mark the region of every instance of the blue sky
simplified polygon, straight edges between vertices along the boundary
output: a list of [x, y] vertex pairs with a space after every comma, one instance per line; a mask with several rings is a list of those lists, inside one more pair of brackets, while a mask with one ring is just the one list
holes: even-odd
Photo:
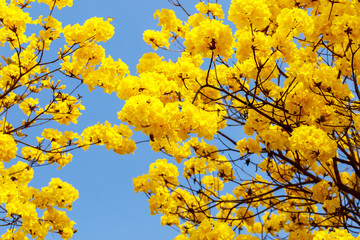
[[[163, 227], [160, 223], [160, 215], [151, 217], [146, 196], [141, 193], [137, 194], [133, 191], [132, 178], [147, 172], [149, 164], [159, 158], [164, 158], [164, 155], [157, 155], [153, 153], [147, 143], [139, 145], [134, 155], [119, 155], [107, 150], [102, 146], [94, 146], [87, 151], [79, 150], [72, 152], [74, 156], [73, 161], [61, 170], [57, 170], [55, 165], [36, 168], [34, 178], [30, 185], [40, 188], [47, 185], [51, 178], [58, 177], [67, 182], [71, 183], [80, 192], [80, 198], [73, 204], [73, 210], [67, 214], [77, 223], [76, 228], [80, 228], [73, 239], [85, 239], [89, 240], [106, 239], [172, 239], [179, 233], [170, 227]], [[173, 7], [165, 0], [139, 1], [108, 0], [104, 1], [84, 0], [75, 0], [72, 8], [65, 8], [60, 11], [56, 10], [53, 15], [63, 22], [63, 26], [78, 23], [82, 24], [85, 20], [94, 16], [115, 18], [112, 23], [115, 27], [115, 36], [104, 45], [107, 53], [115, 59], [121, 58], [129, 67], [132, 74], [136, 74], [136, 66], [143, 53], [152, 51], [152, 49], [142, 41], [142, 33], [147, 29], [157, 29], [157, 21], [152, 18], [156, 9]], [[121, 108], [123, 104], [115, 95], [108, 95], [98, 89], [89, 94], [86, 85], [77, 93], [83, 96], [82, 103], [86, 108], [81, 117], [77, 126], [71, 125], [62, 127], [63, 130], [68, 130], [76, 129], [80, 132], [87, 126], [93, 125], [99, 122], [103, 124], [106, 120], [118, 125], [117, 113]], [[49, 10], [47, 6], [43, 4], [38, 10], [35, 4], [32, 10], [47, 17]], [[145, 140], [145, 136], [137, 132], [134, 137], [136, 141]], [[62, 239], [56, 234], [49, 234], [46, 239]]]

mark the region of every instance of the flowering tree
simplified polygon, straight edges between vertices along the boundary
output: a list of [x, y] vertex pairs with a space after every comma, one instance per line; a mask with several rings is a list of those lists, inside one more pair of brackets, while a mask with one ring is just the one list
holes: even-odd
[[[360, 3], [356, 1], [299, 0], [295, 1], [255, 0], [231, 0], [226, 20], [221, 5], [214, 1], [199, 2], [196, 6], [197, 12], [192, 14], [177, 0], [168, 0], [187, 17], [183, 21], [177, 18], [174, 11], [167, 9], [157, 10], [153, 16], [159, 20], [160, 31], [148, 30], [144, 32], [144, 41], [156, 49], [179, 51], [177, 61], [166, 60], [154, 52], [144, 54], [137, 66], [138, 75], [130, 75], [127, 67], [121, 60], [115, 61], [106, 55], [99, 42], [108, 40], [114, 32], [109, 19], [91, 18], [82, 25], [65, 26], [51, 15], [53, 11], [72, 4], [71, 0], [38, 0], [49, 5], [50, 14], [33, 20], [27, 12], [27, 7], [36, 4], [31, 0], [0, 0], [0, 43], [13, 52], [9, 57], [3, 56], [4, 62], [0, 69], [0, 91], [1, 113], [0, 143], [3, 150], [0, 154], [0, 223], [8, 229], [1, 239], [24, 239], [28, 237], [44, 239], [48, 232], [56, 232], [64, 239], [70, 239], [74, 233], [73, 223], [62, 209], [70, 210], [79, 193], [69, 184], [55, 178], [41, 190], [27, 186], [33, 175], [33, 167], [48, 164], [66, 165], [72, 158], [70, 151], [77, 148], [87, 149], [91, 144], [102, 144], [120, 155], [135, 151], [135, 143], [130, 138], [132, 131], [125, 125], [98, 124], [85, 129], [82, 133], [56, 130], [48, 127], [49, 123], [67, 124], [76, 123], [83, 107], [75, 90], [84, 83], [91, 90], [98, 86], [108, 93], [114, 92], [126, 103], [118, 115], [120, 120], [147, 135], [153, 151], [165, 153], [168, 157], [150, 164], [149, 172], [132, 180], [136, 191], [148, 195], [151, 214], [161, 214], [161, 224], [176, 227], [181, 231], [176, 240], [193, 239], [356, 239], [360, 228], [360, 187], [359, 138], [360, 120], [359, 115], [360, 93], [357, 82], [359, 71], [360, 28], [355, 25], [360, 21]], [[55, 56], [49, 56], [51, 42], [63, 40], [65, 45]], [[21, 110], [22, 122], [9, 116]], [[38, 30], [31, 34], [25, 32], [27, 24]], [[64, 80], [53, 81], [54, 76], [72, 80], [64, 85]]]
[[176, 226], [181, 232], [176, 240], [195, 239], [353, 239], [360, 233], [360, 187], [359, 136], [360, 122], [359, 113], [360, 93], [357, 80], [360, 69], [360, 29], [356, 25], [360, 20], [360, 1], [342, 0], [338, 1], [318, 0], [277, 1], [271, 0], [232, 0], [225, 20], [222, 6], [215, 1], [201, 1], [195, 6], [198, 12], [191, 15], [177, 0], [168, 1], [189, 16], [183, 21], [177, 18], [174, 11], [166, 9], [156, 11], [154, 17], [159, 20], [160, 31], [149, 30], [144, 32], [144, 40], [155, 49], [181, 50], [177, 61], [167, 61], [155, 53], [144, 54], [137, 67], [139, 76], [125, 76], [117, 95], [126, 102], [118, 117], [149, 136], [153, 150], [163, 152], [175, 160], [176, 164], [160, 159], [150, 165], [148, 173], [133, 179], [135, 191], [148, 195], [151, 214], [162, 213], [161, 224]]
[[[86, 149], [93, 144], [101, 144], [119, 154], [127, 154], [135, 151], [135, 142], [130, 139], [132, 131], [125, 125], [98, 124], [87, 128], [80, 134], [70, 131], [59, 131], [53, 126], [76, 124], [81, 110], [85, 109], [76, 90], [85, 83], [91, 91], [96, 86], [102, 87], [106, 93], [110, 93], [116, 90], [118, 83], [128, 72], [127, 66], [120, 60], [114, 61], [110, 56], [106, 57], [104, 49], [98, 43], [108, 41], [114, 33], [114, 28], [110, 23], [112, 19], [91, 18], [82, 25], [65, 26], [52, 15], [53, 11], [72, 5], [72, 0], [38, 0], [50, 6], [49, 14], [45, 17], [39, 16], [36, 20], [30, 16], [28, 8], [37, 6], [33, 0], [0, 0], [0, 43], [3, 49], [2, 53], [9, 52], [9, 56], [1, 56], [4, 61], [0, 67], [0, 144], [1, 148], [0, 157], [0, 225], [7, 228], [7, 232], [0, 239], [26, 239], [30, 237], [43, 240], [49, 232], [57, 233], [64, 239], [70, 239], [76, 231], [71, 220], [63, 209], [71, 210], [72, 204], [78, 197], [78, 191], [69, 184], [57, 178], [52, 178], [48, 186], [38, 189], [28, 186], [33, 177], [33, 167], [50, 164], [57, 164], [59, 169], [69, 163], [72, 159], [71, 151], [78, 148]], [[57, 53], [49, 50], [54, 42], [61, 43], [65, 44]], [[52, 80], [59, 77], [63, 80]]]

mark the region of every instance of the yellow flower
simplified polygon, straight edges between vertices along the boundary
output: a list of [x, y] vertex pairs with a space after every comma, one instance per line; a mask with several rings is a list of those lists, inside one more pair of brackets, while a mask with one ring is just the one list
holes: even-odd
[[205, 14], [211, 13], [213, 15], [211, 16], [218, 17], [219, 19], [223, 19], [224, 17], [224, 13], [223, 13], [221, 5], [216, 3], [209, 3], [199, 2], [195, 7], [200, 13]]
[[217, 177], [209, 176], [204, 176], [201, 181], [205, 186], [208, 189], [217, 192], [222, 190], [224, 185], [222, 181]]
[[146, 30], [143, 34], [143, 39], [147, 44], [151, 45], [154, 50], [155, 50], [159, 47], [165, 47], [168, 49], [170, 45], [169, 40], [170, 36], [171, 37], [170, 33], [166, 31], [162, 31]]
[[250, 24], [254, 30], [261, 30], [265, 28], [269, 24], [269, 20], [271, 16], [270, 10], [266, 0], [233, 0], [230, 6], [229, 11], [229, 15], [228, 19], [237, 25], [238, 29], [244, 28], [246, 29], [250, 28]]
[[216, 20], [204, 19], [199, 25], [193, 28], [190, 32], [186, 34], [184, 44], [186, 47], [188, 52], [191, 52], [195, 54], [201, 54], [205, 57], [209, 58], [213, 57], [217, 57], [219, 55], [223, 56], [226, 59], [231, 58], [234, 51], [232, 48], [233, 46], [233, 38], [231, 30], [228, 25], [226, 25], [221, 22]]
[[182, 27], [183, 27], [182, 21], [178, 19], [177, 18], [174, 11], [169, 9], [163, 9], [159, 10], [156, 10], [154, 14], [154, 18], [158, 18], [159, 20], [158, 26], [162, 26], [165, 31], [176, 32], [180, 32]]
[[28, 116], [30, 116], [31, 113], [35, 111], [34, 110], [38, 108], [37, 104], [39, 103], [38, 99], [37, 98], [35, 99], [29, 97], [29, 98], [24, 99], [24, 101], [20, 103], [19, 104], [19, 108]]
[[259, 142], [258, 137], [256, 137], [256, 140], [250, 138], [248, 139], [245, 138], [237, 142], [237, 146], [235, 148], [239, 150], [242, 157], [243, 155], [244, 157], [244, 153], [256, 153], [260, 156], [262, 149]]
[[322, 162], [324, 162], [336, 155], [337, 146], [336, 142], [329, 137], [326, 132], [314, 126], [301, 125], [301, 126], [297, 128], [292, 132], [292, 136], [289, 139], [291, 144], [291, 148], [293, 151], [298, 150], [302, 155], [302, 156], [309, 160], [309, 166], [317, 159]]
[[313, 186], [313, 194], [312, 198], [316, 201], [321, 202], [319, 203], [324, 203], [325, 200], [329, 193], [328, 190], [330, 186], [329, 182], [324, 180], [320, 181], [320, 182]]
[[111, 38], [114, 34], [114, 27], [109, 23], [113, 20], [111, 18], [107, 18], [104, 22], [103, 18], [94, 17], [85, 21], [83, 25], [76, 24], [72, 26], [68, 25], [63, 29], [63, 33], [66, 41], [69, 46], [71, 46], [74, 44], [79, 43], [83, 44], [83, 43], [93, 39], [98, 42], [105, 42]]
[[0, 152], [0, 161], [8, 162], [12, 159], [16, 157], [17, 147], [17, 145], [14, 139], [11, 135], [7, 134], [0, 133], [0, 145], [2, 150]]
[[84, 110], [85, 108], [78, 99], [73, 96], [66, 94], [62, 94], [60, 92], [56, 98], [56, 102], [54, 102], [46, 106], [46, 109], [49, 109], [44, 113], [47, 114], [51, 114], [53, 115], [53, 119], [61, 124], [63, 124], [68, 125], [70, 122], [77, 123], [77, 118], [81, 115], [80, 110]]

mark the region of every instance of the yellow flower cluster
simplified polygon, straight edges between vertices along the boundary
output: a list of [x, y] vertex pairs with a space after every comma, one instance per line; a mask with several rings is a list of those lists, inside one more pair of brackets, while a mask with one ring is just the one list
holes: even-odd
[[158, 26], [160, 26], [162, 27], [162, 31], [175, 32], [173, 33], [181, 34], [183, 30], [183, 25], [182, 21], [177, 18], [174, 11], [169, 9], [163, 9], [159, 10], [156, 10], [154, 14], [154, 19], [158, 18]]
[[253, 153], [257, 153], [259, 156], [262, 150], [262, 149], [258, 140], [259, 139], [255, 140], [250, 138], [248, 139], [245, 138], [237, 142], [236, 149], [238, 149], [242, 157], [244, 154], [245, 153], [249, 153], [249, 152]]
[[81, 135], [83, 137], [78, 142], [79, 147], [80, 145], [85, 150], [87, 150], [91, 144], [101, 145], [105, 145], [108, 150], [110, 149], [119, 154], [129, 154], [134, 152], [136, 148], [135, 142], [131, 138], [132, 132], [126, 125], [122, 125], [116, 126], [118, 125], [111, 126], [111, 123], [106, 121], [105, 124], [98, 124], [89, 127], [84, 130]]
[[[78, 99], [73, 96], [65, 94], [58, 94], [56, 97], [55, 102], [54, 102], [44, 107], [48, 110], [44, 113], [53, 115], [53, 119], [61, 124], [63, 124], [67, 125], [71, 122], [76, 124], [77, 122], [77, 118], [81, 115], [80, 110], [84, 110], [85, 108]], [[38, 111], [42, 111], [42, 108], [41, 110]]]
[[[135, 130], [141, 130], [148, 135], [152, 135], [155, 140], [166, 136], [173, 137], [174, 140], [189, 138], [189, 133], [197, 133], [198, 136], [207, 139], [212, 139], [214, 135], [219, 128], [218, 124], [220, 120], [220, 116], [198, 108], [189, 102], [181, 102], [169, 103], [164, 106], [162, 102], [159, 98], [147, 96], [141, 94], [130, 98], [126, 102], [121, 112], [118, 113], [118, 116], [121, 121], [130, 123], [135, 126]], [[134, 114], [135, 111], [139, 114]]]
[[93, 39], [98, 42], [103, 41], [101, 42], [105, 42], [113, 36], [114, 32], [114, 27], [109, 23], [113, 20], [110, 18], [104, 21], [103, 18], [94, 17], [85, 21], [83, 25], [76, 24], [72, 26], [68, 25], [63, 29], [64, 36], [68, 46], [72, 46], [75, 43], [83, 43]]
[[58, 178], [52, 178], [50, 182], [48, 187], [43, 187], [40, 192], [37, 193], [34, 197], [34, 202], [39, 208], [44, 209], [49, 206], [61, 208], [66, 208], [71, 211], [72, 207], [72, 203], [79, 197], [78, 191], [68, 183], [62, 181]]
[[205, 219], [207, 220], [202, 221], [199, 227], [190, 232], [189, 237], [189, 239], [199, 240], [202, 239], [214, 239], [229, 240], [234, 239], [235, 235], [233, 231], [230, 226], [223, 222], [215, 221], [215, 222]]
[[168, 49], [170, 45], [169, 41], [171, 37], [172, 38], [171, 42], [175, 41], [178, 36], [183, 37], [189, 30], [189, 25], [184, 25], [182, 21], [177, 18], [174, 11], [169, 9], [163, 9], [161, 10], [157, 10], [154, 14], [154, 19], [158, 18], [158, 26], [161, 26], [161, 31], [147, 30], [143, 33], [143, 39], [147, 44], [151, 45], [155, 51], [158, 47], [162, 48], [166, 47]]
[[154, 50], [157, 50], [158, 47], [163, 48], [161, 47], [165, 47], [168, 49], [170, 45], [169, 41], [170, 35], [168, 32], [157, 31], [151, 30], [146, 30], [143, 34], [143, 39], [147, 44], [151, 45]]
[[206, 176], [202, 178], [202, 182], [205, 186], [205, 187], [211, 191], [220, 191], [222, 190], [224, 185], [222, 181], [219, 178], [211, 176]]
[[24, 101], [18, 104], [19, 108], [23, 111], [25, 115], [30, 116], [33, 111], [37, 108], [37, 104], [39, 104], [39, 100], [38, 99], [34, 99], [30, 97], [25, 99], [24, 100]]
[[[72, 237], [74, 224], [59, 207], [70, 210], [79, 193], [74, 188], [58, 179], [52, 179], [48, 186], [40, 190], [27, 186], [33, 176], [33, 166], [56, 163], [62, 168], [72, 160], [70, 150], [78, 148], [86, 149], [91, 145], [103, 145], [119, 154], [133, 153], [136, 147], [130, 128], [125, 125], [113, 125], [108, 122], [88, 127], [80, 134], [47, 128], [34, 140], [29, 139], [26, 129], [44, 125], [49, 121], [67, 125], [76, 124], [81, 110], [86, 109], [75, 95], [77, 87], [64, 86], [61, 80], [53, 81], [52, 76], [57, 72], [89, 87], [90, 92], [98, 86], [126, 101], [118, 115], [119, 119], [147, 135], [153, 151], [160, 151], [173, 157], [177, 166], [166, 159], [159, 159], [150, 165], [148, 173], [133, 179], [134, 190], [148, 195], [151, 214], [162, 214], [161, 224], [179, 227], [181, 234], [175, 239], [259, 239], [265, 236], [293, 239], [356, 239], [350, 233], [358, 233], [359, 178], [360, 132], [358, 76], [360, 72], [359, 56], [360, 32], [356, 24], [360, 21], [360, 2], [345, 0], [338, 1], [232, 0], [229, 6], [228, 19], [236, 29], [232, 30], [224, 19], [223, 6], [218, 3], [200, 1], [196, 5], [197, 13], [191, 14], [178, 4], [189, 17], [183, 21], [176, 17], [175, 11], [167, 9], [156, 10], [154, 16], [162, 30], [145, 30], [143, 40], [155, 50], [159, 48], [173, 50], [172, 46], [180, 46], [182, 52], [176, 60], [166, 60], [155, 53], [144, 53], [137, 66], [138, 76], [131, 75], [125, 63], [106, 56], [105, 50], [99, 43], [109, 40], [115, 32], [110, 19], [92, 18], [83, 23], [65, 26], [51, 15], [34, 20], [24, 11], [33, 1], [0, 1], [0, 44], [14, 50], [12, 56], [5, 58], [0, 70], [0, 109], [4, 118], [0, 123], [0, 144], [4, 149], [0, 154], [0, 204], [5, 208], [0, 220], [18, 226], [2, 235], [2, 239], [44, 238], [49, 231], [58, 233], [64, 240]], [[60, 39], [62, 33], [66, 42], [54, 60], [48, 62], [42, 57], [54, 41]], [[71, 0], [38, 0], [49, 5], [51, 11], [73, 5]], [[7, 117], [16, 104], [26, 116], [21, 124]], [[41, 28], [38, 34], [27, 35], [27, 23]], [[50, 93], [50, 103], [43, 107], [39, 92]], [[214, 139], [225, 147], [216, 147], [208, 142]], [[22, 144], [21, 155], [17, 152], [18, 144]], [[43, 217], [38, 216], [38, 209], [43, 209]], [[252, 137], [244, 138], [239, 130]], [[3, 162], [10, 162], [7, 169]], [[14, 157], [22, 160], [14, 163]]]
[[214, 17], [219, 17], [217, 18], [222, 19], [224, 18], [224, 14], [222, 10], [222, 6], [220, 4], [214, 3], [209, 3], [199, 2], [195, 7], [199, 12], [203, 14], [207, 14], [212, 13], [210, 14]]
[[[42, 48], [49, 50], [49, 47], [52, 41], [57, 39], [59, 38], [62, 31], [62, 23], [56, 19], [52, 16], [49, 16], [43, 19], [42, 20], [42, 16], [40, 16], [38, 20], [37, 20], [39, 23], [44, 29], [45, 30], [41, 30], [39, 34], [39, 39], [42, 42], [38, 44], [41, 45], [37, 47]], [[42, 47], [41, 44], [45, 44]]]
[[295, 128], [293, 132], [291, 137], [289, 138], [292, 151], [298, 151], [301, 155], [301, 157], [308, 161], [308, 165], [312, 165], [317, 158], [320, 162], [324, 162], [331, 158], [335, 157], [336, 155], [337, 146], [334, 140], [333, 140], [327, 136], [326, 132], [313, 126], [302, 125], [301, 127]]
[[229, 11], [229, 15], [228, 19], [237, 25], [237, 29], [246, 28], [250, 28], [250, 25], [254, 29], [261, 30], [268, 25], [270, 20], [271, 14], [268, 4], [265, 0], [233, 0], [230, 6]]
[[0, 133], [0, 146], [2, 146], [2, 150], [0, 154], [0, 161], [8, 162], [12, 159], [16, 157], [17, 148], [17, 144], [12, 136], [8, 134]]
[[[135, 190], [150, 195], [150, 212], [163, 214], [161, 224], [178, 226], [181, 233], [176, 239], [230, 239], [259, 239], [266, 234], [291, 239], [321, 239], [327, 227], [334, 227], [333, 238], [346, 239], [348, 232], [340, 229], [354, 212], [347, 216], [341, 209], [356, 205], [359, 179], [357, 177], [359, 133], [358, 103], [360, 95], [356, 85], [360, 67], [357, 50], [360, 35], [355, 23], [359, 15], [360, 3], [345, 0], [338, 3], [322, 1], [296, 1], [232, 0], [229, 5], [228, 18], [237, 28], [233, 31], [225, 22], [219, 21], [224, 18], [223, 6], [217, 3], [200, 1], [196, 5], [197, 13], [192, 14], [183, 22], [177, 18], [172, 10], [158, 10], [154, 15], [159, 21], [162, 31], [146, 30], [144, 40], [155, 48], [172, 49], [171, 38], [185, 50], [176, 61], [166, 60], [155, 53], [144, 54], [137, 67], [139, 75], [126, 77], [118, 89], [118, 97], [126, 100], [125, 106], [118, 114], [119, 118], [149, 136], [152, 149], [171, 155], [183, 169], [182, 175], [189, 185], [175, 187], [150, 180], [149, 174], [134, 179]], [[221, 223], [242, 231], [238, 234], [216, 235], [215, 226]], [[204, 137], [207, 141], [212, 139], [216, 134], [225, 147], [221, 149], [195, 137]], [[245, 134], [253, 137], [239, 137], [238, 129], [226, 131], [222, 128], [233, 126], [241, 126]], [[182, 199], [192, 202], [191, 198], [198, 200], [198, 204], [182, 206]], [[251, 176], [252, 172], [260, 169], [262, 175]], [[220, 151], [229, 153], [229, 161]], [[203, 130], [206, 125], [207, 135]]]
[[231, 30], [228, 25], [226, 25], [219, 21], [215, 20], [208, 19], [204, 19], [199, 25], [193, 28], [190, 32], [186, 34], [184, 44], [189, 52], [196, 54], [201, 54], [204, 56], [202, 57], [213, 58], [218, 56], [222, 56], [226, 59], [231, 57], [234, 52], [233, 48], [233, 39]]
[[178, 186], [178, 180], [177, 178], [179, 174], [176, 166], [172, 164], [168, 163], [166, 159], [159, 159], [154, 163], [150, 164], [149, 169], [149, 174], [138, 177], [133, 180], [136, 192], [140, 191], [147, 192], [152, 192], [156, 191], [155, 189], [158, 185], [163, 187], [167, 186], [172, 189]]
[[[120, 85], [123, 81], [123, 79], [126, 75], [130, 73], [127, 65], [119, 59], [116, 61], [110, 56], [102, 59], [101, 66], [97, 69], [93, 71], [87, 71], [83, 76], [83, 80], [86, 85], [88, 85], [90, 92], [97, 86], [99, 86], [105, 90], [103, 91], [110, 94], [113, 92], [118, 91]], [[98, 77], [101, 76], [101, 78]]]
[[[1, 203], [5, 204], [7, 212], [6, 218], [10, 220], [15, 218], [21, 217], [22, 222], [21, 226], [17, 231], [8, 229], [6, 233], [2, 235], [2, 239], [28, 239], [24, 237], [29, 234], [34, 238], [44, 239], [49, 231], [56, 231], [65, 239], [69, 239], [73, 236], [73, 231], [72, 227], [74, 223], [67, 217], [65, 212], [56, 210], [55, 211], [54, 207], [71, 209], [73, 203], [78, 197], [78, 192], [70, 184], [63, 182], [59, 179], [52, 179], [48, 187], [44, 187], [40, 192], [32, 187], [28, 187], [28, 183], [33, 179], [33, 169], [23, 162], [20, 161], [8, 169], [5, 169], [2, 163], [0, 163], [0, 174], [1, 178], [0, 185], [1, 186], [0, 199]], [[46, 209], [43, 216], [39, 217], [36, 208], [42, 209]]]
[[359, 239], [359, 237], [356, 238], [347, 231], [344, 229], [336, 229], [333, 231], [329, 232], [328, 230], [322, 231], [317, 231], [314, 236], [313, 240], [324, 240], [345, 239], [352, 240]]
[[[105, 50], [99, 45], [98, 45], [93, 41], [89, 42], [86, 42], [82, 47], [72, 54], [72, 58], [68, 55], [63, 58], [62, 68], [65, 72], [71, 76], [86, 76], [89, 72], [93, 72], [95, 68], [94, 66], [99, 65], [105, 57]], [[59, 54], [62, 55], [62, 53]], [[66, 50], [69, 51], [71, 50]]]
[[[60, 169], [72, 161], [73, 155], [69, 152], [78, 148], [86, 149], [93, 144], [102, 144], [120, 154], [132, 153], [136, 148], [134, 140], [129, 139], [133, 132], [125, 125], [113, 126], [109, 123], [94, 126], [86, 129], [80, 134], [70, 131], [71, 124], [77, 124], [78, 119], [85, 108], [81, 103], [78, 89], [85, 83], [91, 90], [100, 86], [107, 94], [117, 91], [121, 81], [129, 72], [127, 65], [120, 60], [115, 61], [111, 56], [106, 57], [104, 48], [98, 44], [109, 39], [114, 35], [114, 28], [110, 23], [112, 19], [92, 18], [82, 24], [69, 25], [63, 28], [60, 19], [54, 18], [56, 10], [73, 4], [72, 0], [40, 0], [36, 2], [48, 4], [50, 10], [46, 16], [41, 15], [33, 20], [29, 13], [38, 11], [27, 11], [31, 7], [39, 7], [34, 0], [0, 0], [0, 44], [4, 49], [1, 53], [10, 52], [9, 56], [1, 55], [3, 61], [0, 65], [0, 113], [3, 118], [0, 122], [0, 145], [2, 149], [0, 156], [0, 225], [8, 229], [2, 232], [1, 239], [45, 239], [49, 232], [56, 233], [63, 239], [71, 239], [75, 231], [73, 227], [75, 223], [67, 216], [67, 211], [71, 210], [74, 202], [78, 197], [78, 191], [69, 184], [53, 177], [48, 186], [40, 190], [29, 186], [34, 174], [34, 167], [56, 163]], [[53, 80], [53, 77], [72, 78], [71, 84], [65, 85], [63, 79]], [[55, 128], [62, 124], [66, 125], [66, 131], [61, 132]], [[53, 58], [49, 55], [50, 51], [59, 53]], [[54, 50], [53, 46], [64, 46], [58, 51]]]
[[64, 239], [71, 239], [74, 233], [73, 226], [76, 223], [73, 221], [71, 221], [64, 211], [56, 210], [53, 208], [48, 208], [44, 213], [43, 220], [50, 223], [50, 232], [56, 232], [60, 234], [63, 240]]
[[14, 6], [14, 3], [8, 5], [7, 1], [3, 0], [0, 3], [1, 24], [0, 31], [0, 44], [3, 48], [6, 42], [10, 42], [10, 48], [13, 49], [17, 47], [22, 43], [26, 41], [26, 35], [24, 34], [26, 30], [26, 24], [32, 23], [32, 19], [27, 12], [24, 11], [20, 8]]

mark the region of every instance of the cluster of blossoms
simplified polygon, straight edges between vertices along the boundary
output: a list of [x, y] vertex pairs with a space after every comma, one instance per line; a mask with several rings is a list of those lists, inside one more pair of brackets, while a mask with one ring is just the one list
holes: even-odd
[[[129, 73], [127, 65], [120, 60], [115, 61], [111, 56], [106, 57], [104, 48], [99, 44], [110, 39], [114, 33], [114, 28], [110, 23], [112, 19], [92, 18], [81, 24], [62, 26], [62, 22], [54, 17], [53, 12], [64, 7], [72, 7], [72, 0], [37, 0], [38, 4], [45, 3], [51, 10], [49, 16], [40, 16], [33, 20], [27, 9], [36, 6], [35, 0], [0, 0], [0, 45], [13, 53], [10, 57], [1, 56], [5, 62], [0, 65], [0, 127], [0, 145], [2, 149], [0, 153], [0, 225], [7, 227], [7, 231], [2, 231], [1, 239], [11, 240], [16, 239], [45, 239], [48, 233], [56, 233], [63, 239], [71, 239], [76, 231], [73, 221], [66, 214], [71, 210], [74, 202], [79, 196], [78, 191], [68, 183], [56, 178], [51, 179], [47, 187], [37, 189], [31, 186], [35, 166], [54, 164], [60, 169], [72, 162], [73, 156], [70, 152], [78, 148], [88, 149], [90, 145], [101, 144], [119, 154], [133, 153], [136, 147], [135, 142], [131, 139], [132, 131], [125, 125], [98, 124], [87, 128], [80, 134], [69, 130], [72, 124], [76, 124], [85, 107], [81, 103], [77, 90], [83, 84], [87, 85], [90, 91], [99, 86], [108, 94], [118, 90], [121, 80]], [[51, 60], [51, 51], [55, 44], [61, 44], [61, 40], [64, 44]], [[54, 80], [55, 76], [70, 78], [75, 83], [65, 84], [63, 80]], [[53, 128], [60, 125], [65, 125], [67, 130], [63, 132]], [[30, 135], [40, 133], [36, 138]], [[14, 112], [17, 117], [13, 119]]]
[[[162, 214], [161, 224], [178, 227], [180, 233], [175, 240], [219, 239], [230, 240], [277, 238], [320, 240], [325, 239], [358, 239], [360, 218], [358, 207], [360, 203], [360, 121], [359, 114], [360, 92], [358, 87], [360, 34], [357, 24], [360, 20], [360, 2], [348, 0], [335, 1], [319, 0], [314, 1], [232, 0], [226, 15], [221, 4], [202, 1], [195, 5], [197, 12], [190, 15], [179, 2], [169, 1], [183, 10], [188, 17], [180, 21], [173, 10], [165, 9], [155, 11], [161, 31], [148, 30], [143, 33], [144, 41], [155, 49], [169, 50], [176, 44], [183, 50], [176, 61], [166, 60], [154, 52], [144, 54], [137, 66], [138, 76], [131, 75], [125, 63], [106, 56], [104, 48], [98, 43], [107, 41], [115, 33], [110, 19], [91, 18], [82, 25], [64, 26], [51, 15], [34, 20], [24, 10], [32, 1], [0, 0], [0, 45], [8, 44], [14, 53], [0, 69], [0, 101], [1, 115], [5, 116], [17, 105], [24, 114], [24, 120], [20, 123], [5, 117], [0, 122], [0, 144], [5, 150], [0, 153], [0, 203], [4, 212], [0, 220], [12, 228], [2, 235], [3, 239], [45, 238], [47, 232], [57, 232], [64, 240], [72, 237], [74, 224], [62, 209], [70, 210], [79, 193], [69, 184], [53, 178], [42, 190], [27, 186], [33, 177], [33, 166], [56, 163], [61, 169], [73, 159], [70, 150], [78, 148], [86, 149], [91, 145], [102, 145], [119, 154], [130, 154], [136, 149], [131, 129], [124, 125], [113, 125], [107, 122], [88, 127], [81, 133], [45, 128], [35, 142], [30, 140], [25, 130], [51, 122], [65, 125], [76, 124], [84, 107], [74, 93], [77, 88], [71, 89], [60, 81], [52, 81], [53, 76], [57, 71], [80, 84], [86, 84], [90, 91], [97, 87], [126, 101], [117, 118], [148, 136], [151, 148], [173, 157], [175, 162], [160, 158], [150, 165], [148, 173], [133, 179], [135, 191], [148, 194], [151, 214]], [[63, 36], [66, 42], [54, 61], [46, 62], [39, 56], [51, 47], [52, 42]], [[51, 10], [73, 5], [71, 0], [38, 0], [49, 5]], [[42, 27], [38, 34], [26, 36], [27, 23]], [[39, 92], [45, 92], [51, 95], [50, 103], [43, 105]], [[42, 216], [38, 216], [37, 208], [44, 210]], [[217, 141], [217, 146], [213, 145], [211, 140]], [[3, 162], [10, 163], [9, 169]], [[235, 29], [230, 28], [229, 20]]]
[[[338, 2], [318, 1], [232, 0], [227, 15], [220, 4], [202, 0], [195, 7], [198, 12], [191, 14], [178, 2], [174, 3], [187, 14], [188, 18], [183, 20], [177, 18], [174, 11], [162, 9], [154, 14], [162, 28], [160, 32], [150, 30], [144, 31], [144, 40], [156, 50], [160, 48], [165, 50], [180, 45], [183, 51], [176, 61], [166, 60], [155, 53], [145, 53], [137, 66], [139, 75], [126, 77], [117, 96], [127, 102], [118, 117], [149, 136], [151, 145], [155, 151], [161, 151], [173, 157], [178, 164], [176, 168], [168, 162], [161, 178], [150, 173], [134, 179], [134, 190], [146, 193], [150, 198], [151, 214], [162, 213], [161, 224], [178, 226], [181, 233], [176, 239], [263, 239], [267, 236], [294, 239], [355, 239], [358, 233], [359, 216], [356, 210], [360, 201], [359, 128], [359, 93], [357, 76], [360, 70], [358, 53], [360, 36], [355, 22], [360, 19], [360, 3], [346, 0]], [[215, 137], [223, 143], [224, 148], [216, 147], [208, 143]], [[180, 168], [187, 183], [167, 176], [177, 176]], [[230, 28], [227, 20], [235, 26], [235, 30]], [[239, 137], [241, 131], [249, 137]]]

